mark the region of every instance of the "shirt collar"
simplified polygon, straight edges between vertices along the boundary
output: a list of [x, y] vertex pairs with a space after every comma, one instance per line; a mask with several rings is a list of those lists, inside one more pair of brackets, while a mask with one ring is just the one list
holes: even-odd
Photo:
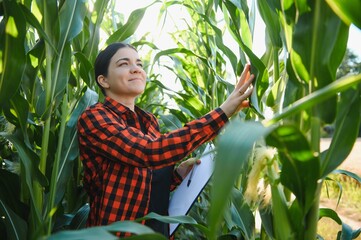
[[[133, 114], [135, 113], [126, 106], [109, 97], [110, 96], [106, 96], [104, 100], [104, 105], [109, 108], [118, 115], [120, 116], [123, 114]], [[134, 107], [136, 113], [143, 119], [146, 118], [146, 120], [151, 121], [152, 117], [151, 119], [150, 113], [146, 112], [137, 106]]]

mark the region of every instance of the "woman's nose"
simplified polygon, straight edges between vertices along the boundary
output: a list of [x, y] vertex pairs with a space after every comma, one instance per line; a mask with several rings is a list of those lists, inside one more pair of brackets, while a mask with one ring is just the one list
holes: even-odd
[[132, 65], [130, 71], [131, 69], [132, 74], [133, 73], [141, 72], [142, 70], [143, 69], [139, 66], [137, 65]]

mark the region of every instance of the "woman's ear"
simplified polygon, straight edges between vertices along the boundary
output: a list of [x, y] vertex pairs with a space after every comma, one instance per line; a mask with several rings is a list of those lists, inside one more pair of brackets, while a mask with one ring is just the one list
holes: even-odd
[[98, 82], [100, 86], [103, 86], [101, 87], [105, 89], [109, 88], [109, 86], [108, 79], [103, 75], [99, 75], [97, 79]]

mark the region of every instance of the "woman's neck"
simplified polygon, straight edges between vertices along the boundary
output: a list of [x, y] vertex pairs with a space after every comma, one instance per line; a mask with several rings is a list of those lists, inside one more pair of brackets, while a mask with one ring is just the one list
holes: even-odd
[[115, 95], [109, 94], [108, 96], [118, 102], [127, 107], [134, 112], [135, 101], [135, 97], [127, 97]]

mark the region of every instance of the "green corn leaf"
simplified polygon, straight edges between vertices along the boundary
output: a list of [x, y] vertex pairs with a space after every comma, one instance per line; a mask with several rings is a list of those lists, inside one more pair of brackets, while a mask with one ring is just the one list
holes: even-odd
[[18, 89], [21, 83], [24, 72], [26, 61], [26, 57], [24, 45], [26, 34], [26, 21], [20, 7], [16, 1], [5, 0], [2, 5], [4, 9], [4, 15], [2, 31], [0, 34], [1, 42], [3, 43], [0, 47], [2, 53], [0, 83], [0, 106], [10, 99], [11, 99]]
[[265, 123], [266, 125], [274, 123], [282, 119], [290, 116], [303, 110], [308, 109], [318, 103], [323, 101], [328, 98], [334, 96], [338, 93], [346, 90], [357, 84], [361, 83], [361, 74], [353, 75], [347, 76], [337, 80], [337, 81], [333, 82], [325, 87], [302, 98], [298, 100], [288, 107], [284, 108], [282, 113], [276, 115], [271, 119]]
[[79, 62], [80, 63], [79, 72], [81, 77], [86, 83], [89, 87], [94, 85], [95, 79], [93, 72], [93, 68], [92, 64], [86, 56], [81, 52], [76, 52], [74, 55]]
[[144, 220], [155, 219], [162, 222], [167, 223], [173, 223], [186, 224], [190, 224], [194, 227], [198, 229], [205, 234], [209, 233], [208, 232], [208, 229], [204, 226], [202, 224], [198, 224], [196, 220], [193, 218], [192, 217], [183, 215], [179, 216], [163, 216], [153, 212], [152, 212], [141, 218], [139, 218], [135, 221], [142, 221]]
[[282, 27], [283, 32], [284, 36], [284, 40], [285, 50], [290, 51], [291, 51], [292, 47], [292, 38], [296, 17], [294, 11], [287, 11], [289, 7], [287, 3], [292, 3], [293, 5], [293, 1], [286, 0], [281, 2], [281, 11], [279, 15], [278, 15], [280, 20], [280, 24]]
[[269, 208], [265, 208], [261, 207], [263, 208], [259, 208], [260, 217], [262, 222], [262, 226], [267, 234], [269, 236], [273, 239], [275, 238], [274, 227], [273, 228], [274, 223], [273, 222], [273, 217], [272, 212]]
[[190, 56], [194, 56], [201, 60], [203, 63], [211, 69], [213, 68], [209, 65], [209, 64], [206, 58], [199, 55], [198, 55], [190, 50], [183, 48], [171, 48], [173, 49], [169, 49], [162, 51], [159, 52], [155, 55], [154, 60], [154, 64], [158, 61], [161, 56], [167, 56], [178, 53], [182, 53]]
[[[291, 205], [288, 210], [288, 215], [286, 216], [289, 216], [290, 225], [294, 233], [295, 238], [293, 239], [307, 239], [304, 237], [306, 230], [305, 232], [306, 225], [305, 227], [305, 222], [308, 221], [307, 216], [305, 219], [304, 209], [299, 203], [299, 201], [295, 201], [291, 202]], [[274, 221], [275, 219], [274, 225], [275, 227], [280, 226], [277, 221], [275, 216]], [[289, 190], [282, 188], [285, 192], [289, 193]], [[288, 201], [288, 204], [290, 204], [290, 201]], [[277, 212], [273, 214], [277, 215]], [[318, 214], [318, 209], [316, 211]], [[309, 228], [308, 226], [307, 231]]]
[[137, 221], [141, 221], [146, 220], [155, 219], [162, 222], [167, 223], [172, 223], [191, 224], [197, 224], [197, 223], [192, 217], [188, 216], [165, 216], [157, 214], [157, 213], [152, 212], [141, 218], [137, 219]]
[[10, 101], [4, 105], [4, 113], [7, 119], [15, 125], [15, 126], [20, 127], [24, 140], [25, 144], [30, 147], [29, 137], [28, 136], [27, 131], [27, 127], [28, 113], [29, 109], [28, 102], [18, 93], [16, 93]]
[[73, 167], [73, 162], [79, 154], [78, 147], [78, 142], [76, 129], [77, 125], [77, 121], [80, 115], [87, 107], [96, 103], [98, 99], [98, 95], [93, 91], [88, 88], [80, 99], [76, 107], [72, 113], [69, 120], [66, 124], [60, 158], [59, 168], [57, 173], [57, 177], [54, 182], [56, 190], [55, 204], [61, 201], [65, 193], [67, 184]]
[[361, 228], [358, 229], [353, 231], [352, 234], [352, 239], [356, 239], [360, 236], [361, 232]]
[[[227, 13], [224, 12], [226, 18], [227, 24], [233, 37], [239, 45], [243, 52], [248, 56], [249, 60], [244, 60], [243, 65], [247, 61], [251, 62], [252, 68], [252, 73], [255, 74], [255, 79], [253, 84], [254, 88], [253, 92], [250, 98], [251, 105], [258, 115], [262, 116], [262, 110], [260, 104], [263, 95], [267, 89], [269, 84], [268, 77], [268, 73], [266, 68], [262, 61], [253, 53], [250, 46], [246, 44], [245, 40], [247, 40], [250, 36], [246, 35], [246, 37], [242, 35], [239, 29], [241, 23], [239, 21], [239, 17], [235, 9], [235, 5], [231, 4], [226, 4], [227, 8], [229, 12], [229, 19]], [[245, 25], [245, 22], [242, 23]]]
[[322, 217], [326, 217], [330, 218], [336, 222], [336, 223], [340, 225], [342, 224], [342, 220], [340, 219], [338, 215], [333, 209], [325, 208], [320, 208], [319, 211], [319, 219], [324, 218]]
[[[351, 226], [347, 225], [349, 224], [343, 223], [342, 224], [342, 232], [341, 230], [340, 240], [350, 240], [354, 239], [354, 234], [355, 236], [357, 232], [357, 230], [355, 234], [351, 227]], [[358, 230], [358, 234], [357, 235], [359, 234], [360, 230]], [[355, 239], [357, 237], [356, 235]]]
[[[266, 101], [267, 106], [275, 108], [279, 108], [281, 103], [280, 94], [285, 87], [286, 84], [284, 80], [283, 82], [283, 79], [279, 79], [279, 80], [275, 82], [270, 91]], [[297, 90], [291, 87], [293, 86], [291, 86], [289, 87], [288, 85], [286, 86], [290, 88], [287, 90]]]
[[182, 107], [186, 107], [192, 114], [192, 118], [197, 118], [207, 113], [207, 112], [204, 111], [204, 106], [202, 102], [197, 97], [186, 94], [179, 93], [181, 99], [177, 100], [175, 100], [184, 106]]
[[73, 230], [85, 228], [89, 213], [90, 209], [90, 207], [88, 203], [86, 204], [84, 204], [76, 213], [72, 219], [70, 223], [70, 228]]
[[308, 212], [314, 200], [314, 196], [317, 188], [317, 182], [319, 178], [320, 165], [319, 160], [313, 153], [305, 136], [294, 126], [280, 126], [273, 131], [267, 138], [267, 143], [272, 146], [277, 147], [282, 165], [282, 170], [280, 178], [282, 184], [294, 193], [301, 208], [304, 209], [304, 213]]
[[93, 228], [82, 229], [84, 230], [63, 231], [56, 233], [52, 235], [45, 239], [52, 240], [66, 240], [64, 239], [73, 240], [85, 239], [90, 240], [100, 240], [98, 239], [107, 240], [115, 240], [120, 239], [108, 231], [107, 230], [106, 228], [102, 227], [91, 227]]
[[[317, 0], [311, 5], [312, 11], [304, 13], [300, 16], [295, 26], [293, 36], [293, 42], [291, 56], [291, 60], [294, 70], [305, 83], [311, 82], [313, 87], [312, 91], [322, 88], [334, 81], [336, 77], [336, 71], [338, 66], [341, 62], [347, 46], [347, 34], [348, 28], [332, 11], [324, 1]], [[330, 123], [334, 120], [335, 116], [336, 97], [332, 97], [323, 103], [316, 106], [317, 115], [326, 123]]]
[[[79, 117], [84, 110], [88, 107], [94, 104], [98, 101], [98, 94], [94, 91], [88, 88], [87, 88], [84, 94], [80, 99], [76, 107], [73, 111], [66, 125], [64, 136], [64, 141], [62, 153], [63, 165], [61, 165], [60, 172], [62, 174], [64, 165], [66, 161], [73, 161], [78, 155], [78, 143], [76, 130], [77, 128], [77, 122]], [[59, 179], [56, 180], [59, 181]]]
[[114, 232], [120, 231], [121, 232], [129, 232], [137, 234], [146, 234], [153, 233], [153, 230], [150, 228], [142, 224], [132, 221], [119, 221], [103, 227], [109, 231]]
[[322, 168], [321, 172], [322, 176], [326, 176], [334, 170], [344, 161], [351, 151], [354, 143], [358, 135], [358, 130], [360, 125], [361, 119], [361, 104], [360, 91], [350, 88], [348, 91], [342, 92], [340, 96], [340, 100], [338, 108], [338, 112], [335, 125], [335, 132], [333, 135], [331, 143], [329, 148], [324, 156], [326, 157], [322, 159]]
[[361, 6], [361, 2], [358, 0], [350, 0], [346, 1], [340, 0], [325, 0], [332, 9], [344, 22], [344, 23], [348, 25], [353, 24], [359, 28], [360, 30], [361, 28], [361, 20], [360, 16]]
[[40, 0], [36, 0], [36, 3], [42, 15], [43, 19], [44, 28], [45, 32], [51, 29], [53, 31], [48, 31], [55, 35], [57, 40], [59, 36], [58, 33], [58, 24], [57, 20], [59, 16], [58, 13], [58, 1], [56, 0], [50, 0], [44, 1]]
[[107, 6], [109, 5], [109, 1], [97, 0], [96, 0], [94, 4], [94, 12], [96, 12], [96, 19], [94, 23], [93, 24], [92, 17], [90, 16], [86, 16], [86, 19], [88, 19], [89, 25], [89, 34], [90, 38], [87, 43], [84, 50], [84, 54], [88, 57], [89, 61], [92, 62], [94, 61], [98, 53], [99, 37], [99, 31], [101, 28], [101, 24], [104, 18], [104, 14], [105, 14], [107, 10]]
[[239, 220], [237, 227], [241, 229], [247, 240], [248, 239], [252, 239], [253, 235], [253, 230], [255, 227], [255, 218], [249, 206], [244, 202], [244, 198], [242, 193], [239, 189], [233, 188], [232, 193], [232, 204], [236, 211], [237, 212], [237, 216]]
[[301, 99], [305, 94], [306, 90], [306, 86], [301, 83], [301, 82], [296, 75], [292, 67], [291, 61], [288, 57], [286, 64], [286, 71], [288, 75], [288, 80], [286, 85], [285, 88], [283, 107], [283, 109], [290, 106], [297, 100]]
[[137, 236], [133, 236], [125, 238], [121, 238], [123, 239], [130, 240], [167, 240], [167, 239], [164, 235], [157, 233], [154, 233], [150, 234], [144, 234]]
[[167, 129], [171, 131], [182, 127], [182, 123], [176, 116], [172, 114], [173, 115], [165, 115], [161, 114], [159, 116], [161, 120]]
[[27, 233], [27, 225], [26, 221], [13, 212], [0, 198], [0, 215], [4, 217], [2, 220], [5, 224], [6, 228], [6, 233], [2, 233], [2, 236], [7, 236], [6, 240], [19, 240], [26, 239]]
[[24, 5], [20, 5], [20, 7], [26, 19], [26, 21], [36, 29], [41, 37], [50, 45], [54, 52], [57, 52], [57, 50], [51, 41], [51, 40], [44, 30], [43, 28], [31, 11], [26, 7]]
[[62, 46], [67, 42], [71, 40], [80, 33], [81, 29], [82, 30], [84, 18], [86, 11], [86, 0], [78, 0], [76, 1], [65, 1], [61, 8], [59, 12], [60, 37], [59, 44], [59, 48], [60, 46], [62, 50]]
[[[278, 225], [276, 226], [275, 224], [274, 229], [275, 239], [293, 239], [294, 237], [291, 225], [291, 217], [288, 208], [287, 202], [285, 198], [283, 189], [280, 184], [277, 185], [273, 185], [271, 186], [272, 198], [272, 204], [273, 222]], [[283, 227], [278, 227], [278, 226], [282, 226]]]
[[231, 193], [234, 184], [239, 175], [244, 168], [248, 161], [248, 157], [252, 149], [255, 141], [267, 135], [273, 128], [267, 128], [256, 122], [243, 122], [236, 120], [230, 123], [225, 129], [224, 134], [220, 136], [217, 146], [217, 153], [212, 183], [213, 185], [210, 210], [209, 211], [209, 227], [211, 230], [211, 236], [214, 236], [219, 226], [220, 220], [225, 210], [226, 204]]
[[[58, 56], [54, 62], [53, 70], [51, 71], [52, 75], [52, 79], [55, 83], [52, 86], [50, 98], [52, 102], [54, 97], [55, 98], [62, 94], [68, 82], [70, 73], [71, 57], [71, 49], [69, 41], [73, 39], [77, 35], [78, 35], [82, 28], [86, 9], [85, 4], [85, 0], [78, 1], [66, 1], [62, 6], [60, 10], [59, 15], [60, 36], [58, 45], [59, 51]], [[61, 102], [61, 96], [57, 99], [57, 103]]]
[[13, 210], [15, 214], [24, 219], [26, 219], [28, 211], [29, 211], [28, 207], [22, 202], [21, 201], [20, 195], [21, 191], [20, 184], [20, 179], [18, 174], [10, 172], [10, 171], [4, 169], [0, 169], [0, 198], [7, 207]]
[[217, 47], [227, 56], [230, 61], [230, 62], [235, 73], [237, 73], [237, 58], [236, 56], [231, 49], [228, 48], [223, 42], [223, 34], [222, 32], [212, 20], [206, 15], [201, 14], [200, 16], [211, 26], [215, 33], [215, 38]]
[[42, 64], [45, 50], [44, 40], [39, 40], [31, 50], [27, 54], [27, 60], [25, 69], [25, 73], [21, 85], [24, 94], [24, 98], [27, 99], [29, 107], [33, 108], [35, 106], [38, 99], [40, 95], [43, 90], [42, 84], [38, 76], [39, 68]]
[[268, 33], [272, 43], [273, 48], [274, 47], [281, 48], [282, 46], [282, 42], [280, 32], [281, 34], [280, 22], [279, 18], [277, 14], [277, 9], [271, 6], [270, 5], [270, 1], [265, 1], [259, 0], [257, 1], [259, 12], [266, 25], [266, 29]]
[[302, 14], [309, 11], [310, 9], [310, 7], [307, 0], [296, 0], [294, 4], [295, 4], [295, 8], [296, 7], [299, 14]]
[[226, 234], [225, 234], [218, 236], [217, 240], [227, 240], [242, 239], [242, 233], [241, 231], [237, 229], [234, 229], [232, 230]]
[[231, 229], [235, 227], [242, 226], [242, 221], [241, 223], [240, 217], [236, 209], [234, 204], [232, 203], [231, 202], [229, 206], [226, 210], [224, 214], [224, 220], [225, 224], [227, 227], [227, 229]]
[[156, 239], [165, 240], [166, 238], [162, 235], [153, 232], [153, 230], [146, 226], [136, 222], [128, 221], [119, 221], [106, 226], [94, 227], [89, 228], [80, 230], [66, 231], [62, 231], [52, 235], [46, 239], [53, 240], [71, 239], [70, 240], [82, 239], [97, 240], [95, 239], [113, 240], [120, 239], [112, 233], [121, 232], [130, 232], [140, 236], [133, 236], [132, 239]]
[[115, 42], [119, 42], [124, 41], [129, 37], [134, 34], [144, 16], [146, 9], [147, 11], [147, 6], [146, 8], [137, 9], [132, 12], [127, 21], [124, 25], [116, 31], [108, 38], [106, 42], [108, 45]]
[[23, 136], [22, 135], [19, 131], [15, 131], [15, 133], [10, 135], [5, 135], [7, 134], [0, 133], [0, 135], [6, 138], [11, 142], [13, 143], [17, 150], [19, 154], [20, 159], [23, 165], [25, 171], [25, 175], [24, 177], [26, 180], [27, 185], [30, 192], [29, 192], [32, 199], [33, 199], [33, 191], [32, 193], [33, 180], [37, 180], [43, 187], [48, 186], [48, 181], [45, 176], [41, 173], [37, 166], [38, 166], [39, 162], [39, 157], [35, 152], [28, 148], [24, 142]]
[[354, 173], [349, 171], [340, 169], [337, 169], [335, 170], [331, 173], [339, 174], [343, 174], [347, 176], [352, 178], [360, 183], [361, 183], [361, 177]]
[[54, 85], [54, 91], [52, 95], [55, 99], [56, 97], [57, 99], [56, 105], [57, 103], [58, 105], [61, 100], [64, 93], [64, 91], [68, 83], [70, 74], [71, 66], [71, 60], [72, 56], [71, 47], [69, 43], [66, 43], [63, 49], [61, 58], [58, 58], [56, 64], [53, 68], [57, 71], [53, 71], [54, 77], [52, 78], [56, 81]]
[[240, 11], [240, 31], [241, 37], [243, 41], [248, 48], [252, 49], [252, 35], [249, 26], [247, 17], [244, 11]]

